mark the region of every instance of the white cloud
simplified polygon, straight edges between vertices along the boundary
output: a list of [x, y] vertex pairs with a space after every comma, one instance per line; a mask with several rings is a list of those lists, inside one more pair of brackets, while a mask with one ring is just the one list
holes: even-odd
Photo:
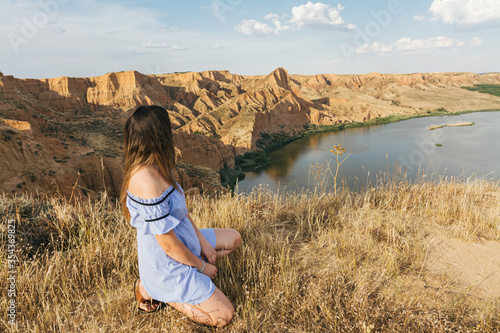
[[481, 45], [483, 41], [482, 38], [475, 36], [477, 37], [473, 37], [469, 43], [470, 46], [475, 47]]
[[308, 3], [292, 8], [292, 18], [286, 24], [282, 24], [281, 18], [287, 17], [286, 13], [280, 17], [278, 14], [270, 13], [263, 18], [269, 20], [274, 24], [274, 28], [265, 23], [260, 22], [254, 19], [246, 20], [242, 20], [234, 29], [246, 35], [263, 36], [273, 34], [278, 34], [282, 31], [298, 31], [302, 28], [321, 29], [337, 29], [350, 30], [355, 28], [355, 25], [347, 23], [339, 14], [345, 8], [338, 4], [336, 8], [332, 7], [328, 4], [324, 4], [320, 2], [315, 3], [307, 2]]
[[415, 15], [414, 18], [415, 21], [424, 21], [425, 19], [425, 17], [421, 15]]
[[356, 51], [357, 54], [370, 53], [380, 53], [391, 52], [393, 48], [392, 46], [388, 46], [381, 44], [377, 42], [374, 42], [370, 44], [366, 44], [362, 46], [357, 48]]
[[212, 49], [225, 49], [228, 48], [219, 44], [214, 44], [213, 46], [212, 44]]
[[[68, 1], [59, 0], [57, 1], [19, 1], [17, 5], [8, 1], [6, 6], [2, 5], [2, 22], [0, 29], [0, 36], [12, 36], [11, 40], [16, 41], [1, 47], [0, 51], [17, 53], [21, 56], [27, 56], [32, 52], [36, 52], [40, 58], [44, 54], [63, 54], [75, 61], [75, 53], [78, 58], [98, 54], [102, 55], [106, 54], [126, 51], [133, 45], [140, 45], [143, 41], [144, 36], [152, 36], [164, 29], [164, 25], [159, 18], [160, 14], [153, 10], [142, 7], [129, 8], [125, 6], [92, 0]], [[45, 45], [44, 50], [38, 49], [40, 45]]]
[[425, 39], [417, 39], [413, 40], [409, 38], [402, 38], [393, 44], [399, 50], [404, 51], [408, 51], [426, 49], [442, 48], [461, 47], [465, 46], [465, 42], [455, 39], [447, 37], [442, 36], [438, 37], [435, 37], [424, 40]]
[[274, 20], [279, 20], [279, 15], [271, 13], [270, 13], [264, 17], [265, 19], [273, 21]]
[[[53, 77], [62, 75], [73, 76], [90, 76], [115, 71], [143, 68], [160, 64], [169, 70], [176, 70], [174, 63], [180, 63], [186, 59], [185, 52], [195, 53], [205, 41], [197, 33], [182, 30], [171, 32], [166, 24], [161, 11], [156, 8], [147, 8], [138, 4], [128, 3], [128, 6], [115, 2], [91, 0], [68, 1], [64, 0], [21, 0], [17, 6], [13, 1], [0, 1], [2, 19], [0, 23], [0, 58], [11, 59], [0, 70], [21, 77]], [[60, 4], [48, 11], [41, 7], [45, 4], [56, 3]], [[9, 43], [8, 35], [18, 38], [18, 44]], [[26, 30], [36, 23], [36, 29], [26, 35]], [[46, 24], [40, 20], [46, 16], [50, 17]], [[166, 52], [171, 53], [167, 61], [165, 57]]]
[[159, 32], [165, 33], [169, 31], [177, 31], [180, 29], [176, 27], [171, 27], [169, 28], [167, 29], [169, 30], [165, 29], [159, 29]]
[[280, 31], [293, 31], [300, 30], [299, 28], [290, 26], [291, 25], [282, 25], [280, 20], [279, 15], [271, 13], [270, 13], [263, 18], [272, 21], [275, 26], [275, 33], [277, 33]]
[[148, 48], [161, 48], [166, 49], [172, 51], [185, 51], [186, 49], [185, 47], [181, 47], [176, 45], [169, 45], [164, 43], [160, 43], [146, 42], [147, 43], [142, 43], [142, 46]]
[[470, 25], [474, 25], [489, 22], [493, 20], [500, 20], [500, 0], [434, 0], [429, 9], [435, 20], [440, 20], [448, 24], [456, 23]]
[[346, 23], [344, 19], [340, 16], [340, 12], [345, 8], [339, 4], [338, 4], [336, 8], [329, 6], [331, 5], [318, 2], [313, 4], [310, 1], [306, 4], [295, 7], [292, 10], [292, 17], [289, 22], [297, 25], [302, 28], [323, 29], [327, 28], [329, 29], [334, 28], [339, 29], [354, 29], [355, 25]]
[[403, 51], [413, 51], [428, 50], [444, 48], [456, 48], [468, 46], [471, 47], [476, 47], [482, 44], [482, 38], [478, 37], [474, 37], [467, 43], [463, 41], [448, 37], [440, 36], [427, 39], [418, 39], [402, 38], [390, 45], [386, 45], [376, 42], [369, 44], [368, 43], [361, 46], [356, 49], [356, 54], [378, 53], [380, 55], [386, 55], [394, 50]]
[[272, 28], [266, 24], [264, 23], [259, 22], [253, 19], [250, 20], [244, 20], [239, 23], [240, 24], [235, 27], [235, 30], [242, 33], [246, 35], [259, 36], [263, 36], [275, 33], [277, 32]]

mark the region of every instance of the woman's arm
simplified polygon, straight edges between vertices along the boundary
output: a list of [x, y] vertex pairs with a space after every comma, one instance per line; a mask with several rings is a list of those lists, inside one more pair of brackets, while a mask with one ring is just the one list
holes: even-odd
[[164, 234], [155, 236], [159, 244], [167, 255], [173, 259], [183, 264], [193, 267], [197, 268], [198, 270], [202, 269], [202, 273], [212, 278], [217, 277], [217, 268], [209, 263], [205, 263], [205, 267], [203, 268], [203, 261], [198, 258], [176, 237], [175, 232], [172, 230]]
[[[171, 184], [165, 181], [159, 172], [158, 167], [153, 165], [148, 165], [137, 170], [130, 180], [129, 187], [130, 192], [139, 197], [147, 199], [159, 197]], [[179, 262], [188, 266], [195, 267], [199, 270], [203, 268], [203, 262], [198, 258], [176, 237], [175, 232], [172, 230], [165, 234], [159, 235], [155, 235], [158, 242], [167, 255]], [[216, 275], [217, 268], [209, 263], [206, 263], [202, 273], [212, 278]], [[196, 229], [198, 234], [199, 230]]]
[[202, 253], [206, 258], [210, 264], [215, 265], [216, 257], [216, 251], [199, 230], [198, 228], [191, 217], [189, 213], [186, 216], [190, 221], [197, 234], [201, 247]]

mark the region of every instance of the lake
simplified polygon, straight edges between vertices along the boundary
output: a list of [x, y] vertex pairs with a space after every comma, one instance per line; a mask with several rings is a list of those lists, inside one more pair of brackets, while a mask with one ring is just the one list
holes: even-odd
[[[352, 189], [364, 188], [368, 184], [375, 185], [382, 175], [394, 175], [394, 170], [399, 168], [410, 180], [421, 179], [435, 179], [439, 177], [456, 177], [465, 178], [470, 177], [500, 180], [500, 111], [495, 112], [479, 112], [457, 115], [417, 118], [389, 124], [342, 130], [337, 132], [317, 134], [297, 140], [270, 154], [271, 164], [266, 168], [253, 172], [246, 173], [246, 178], [238, 183], [238, 192], [250, 192], [254, 186], [263, 185], [274, 191], [300, 191], [306, 189], [312, 189], [320, 184], [320, 179], [326, 179], [325, 187], [332, 189], [333, 178], [326, 169], [329, 163], [331, 169], [335, 174], [336, 165], [332, 151], [334, 145], [341, 145], [347, 151], [339, 160], [349, 156], [340, 167], [336, 187], [342, 187], [341, 179], [345, 179], [345, 185]], [[446, 127], [429, 131], [429, 126], [450, 124], [460, 122], [474, 122], [474, 126]]]

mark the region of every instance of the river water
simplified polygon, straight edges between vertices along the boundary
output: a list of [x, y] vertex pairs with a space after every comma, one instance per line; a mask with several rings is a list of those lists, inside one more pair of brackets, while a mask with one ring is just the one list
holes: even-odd
[[[337, 187], [346, 186], [352, 189], [357, 189], [372, 185], [385, 176], [404, 175], [410, 180], [423, 179], [436, 179], [440, 177], [477, 178], [500, 180], [500, 111], [494, 112], [480, 112], [458, 115], [417, 118], [390, 124], [348, 129], [338, 132], [317, 134], [297, 140], [270, 154], [271, 163], [267, 168], [247, 173], [245, 179], [239, 182], [237, 190], [241, 192], [248, 192], [257, 186], [264, 186], [274, 191], [299, 191], [323, 186], [330, 190], [333, 185], [333, 178], [327, 169], [328, 165], [334, 174], [336, 168], [335, 155], [330, 152], [334, 145], [340, 145], [346, 149], [346, 153], [338, 160], [348, 157], [340, 167], [337, 179]], [[429, 131], [429, 126], [450, 124], [458, 122], [474, 122], [474, 126], [454, 127], [445, 127]]]

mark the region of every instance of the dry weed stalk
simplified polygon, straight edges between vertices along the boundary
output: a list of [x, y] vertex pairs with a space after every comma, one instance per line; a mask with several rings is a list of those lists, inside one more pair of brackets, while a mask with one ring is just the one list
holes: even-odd
[[340, 157], [346, 152], [346, 149], [344, 148], [339, 144], [340, 145], [335, 145], [333, 149], [329, 152], [334, 154], [334, 160], [336, 163], [336, 168], [335, 173], [334, 175], [331, 169], [330, 169], [328, 164], [328, 170], [333, 178], [334, 180], [334, 193], [336, 196], [337, 192], [337, 184], [338, 172], [340, 167], [351, 154], [351, 153], [345, 157], [341, 160], [340, 161]]

